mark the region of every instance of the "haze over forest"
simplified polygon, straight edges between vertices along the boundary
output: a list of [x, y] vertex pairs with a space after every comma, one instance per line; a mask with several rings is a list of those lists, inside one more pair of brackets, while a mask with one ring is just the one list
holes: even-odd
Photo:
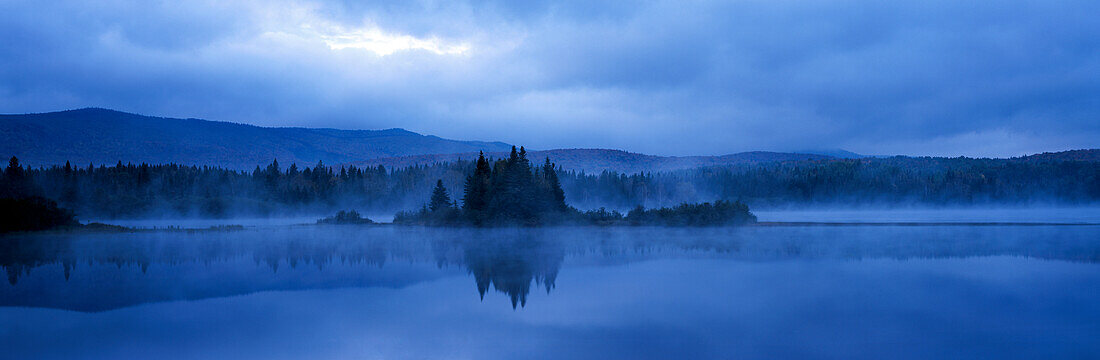
[[[280, 216], [327, 213], [346, 208], [388, 214], [422, 207], [438, 181], [454, 194], [456, 202], [480, 152], [492, 159], [507, 159], [510, 145], [500, 142], [452, 140], [395, 129], [374, 131], [297, 128], [269, 128], [193, 119], [156, 118], [101, 109], [87, 109], [42, 114], [0, 116], [0, 149], [15, 156], [4, 175], [8, 196], [41, 195], [85, 216], [94, 218]], [[839, 151], [828, 154], [751, 152], [719, 156], [665, 157], [605, 149], [559, 149], [525, 152], [528, 159], [540, 168], [547, 159], [558, 174], [567, 204], [581, 209], [651, 207], [718, 201], [742, 201], [756, 208], [795, 206], [1026, 206], [1043, 205], [1076, 206], [1100, 203], [1100, 150], [1077, 150], [1005, 159], [922, 157], [874, 157]]]

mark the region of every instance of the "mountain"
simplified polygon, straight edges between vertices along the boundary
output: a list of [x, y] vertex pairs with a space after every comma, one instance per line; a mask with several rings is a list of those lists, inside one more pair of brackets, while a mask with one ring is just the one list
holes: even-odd
[[858, 159], [868, 157], [872, 157], [856, 153], [842, 149], [821, 149], [819, 150], [808, 150], [796, 151], [796, 153], [809, 154], [823, 155], [843, 159]]
[[[490, 157], [506, 157], [511, 146], [501, 142], [459, 141], [423, 135], [401, 129], [375, 130], [347, 130], [308, 128], [281, 128], [202, 120], [153, 117], [95, 108], [50, 113], [15, 115], [0, 115], [0, 156], [18, 156], [23, 163], [33, 166], [58, 165], [70, 160], [74, 165], [113, 164], [119, 161], [137, 163], [174, 163], [218, 166], [234, 169], [249, 170], [277, 159], [283, 164], [311, 165], [323, 160], [326, 164], [379, 165], [397, 167], [476, 158], [477, 151], [485, 151]], [[657, 156], [605, 149], [557, 149], [530, 152], [529, 158], [536, 163], [547, 157], [565, 169], [582, 170], [590, 173], [608, 170], [626, 173], [666, 171], [706, 166], [746, 164], [787, 161], [865, 158], [865, 156], [840, 149], [794, 153], [754, 151], [718, 156]], [[1092, 149], [1039, 154], [1010, 159], [1014, 161], [1100, 161], [1100, 150]]]
[[[708, 166], [806, 160], [825, 160], [834, 158], [829, 156], [812, 154], [770, 152], [756, 151], [717, 156], [659, 156], [633, 153], [619, 150], [597, 149], [556, 149], [541, 151], [529, 151], [528, 158], [535, 164], [541, 163], [546, 156], [564, 169], [598, 173], [605, 170], [623, 173], [652, 172], [667, 171]], [[387, 167], [397, 167], [455, 161], [460, 159], [471, 160], [477, 157], [476, 151], [467, 153], [422, 155], [371, 159], [349, 163], [358, 166], [370, 166], [383, 165]], [[487, 152], [486, 157], [500, 158], [507, 157], [509, 152]]]
[[296, 163], [309, 166], [323, 160], [327, 164], [345, 163], [367, 159], [410, 155], [488, 151], [508, 151], [511, 145], [498, 142], [461, 141], [423, 135], [401, 129], [375, 130], [352, 130], [262, 127], [235, 123], [145, 116], [104, 109], [89, 108], [77, 110], [36, 114], [0, 115], [0, 156], [18, 156], [23, 163], [34, 166], [62, 164], [70, 160], [74, 165], [99, 164], [112, 164], [118, 161], [138, 163], [174, 163], [217, 166], [246, 170], [278, 160], [284, 164]]
[[[528, 157], [532, 162], [541, 163], [546, 156], [565, 169], [597, 173], [605, 170], [628, 173], [669, 171], [710, 166], [754, 164], [773, 162], [839, 160], [885, 158], [885, 156], [867, 156], [841, 150], [829, 151], [829, 154], [804, 152], [793, 153], [756, 151], [717, 156], [656, 156], [609, 149], [554, 149], [556, 150], [530, 151]], [[476, 159], [477, 152], [419, 155], [379, 158], [351, 162], [349, 165], [399, 167]], [[1100, 149], [1088, 149], [1043, 153], [1004, 160], [1008, 161], [1045, 162], [1066, 161], [1100, 161]], [[486, 152], [486, 157], [497, 158], [508, 157], [508, 152]]]
[[1100, 161], [1100, 149], [1082, 149], [1080, 150], [1073, 150], [1058, 152], [1047, 152], [1015, 158], [1012, 158], [1015, 160], [1037, 162], [1066, 161], [1081, 161], [1096, 162]]
[[[262, 127], [252, 125], [202, 120], [154, 117], [96, 108], [35, 114], [0, 115], [0, 156], [18, 156], [23, 164], [34, 166], [59, 165], [69, 161], [75, 165], [127, 163], [176, 163], [192, 165], [207, 165], [246, 170], [278, 160], [283, 164], [311, 165], [321, 161], [332, 164], [404, 166], [475, 158], [478, 151], [484, 151], [492, 157], [506, 157], [511, 145], [500, 142], [458, 141], [423, 135], [401, 129], [375, 130], [352, 130]], [[536, 162], [547, 156], [564, 168], [592, 172], [608, 170], [630, 173], [646, 171], [664, 171], [704, 166], [778, 161], [828, 159], [833, 157], [824, 155], [766, 152], [750, 152], [719, 156], [666, 157], [603, 149], [560, 149], [531, 152], [530, 158]]]

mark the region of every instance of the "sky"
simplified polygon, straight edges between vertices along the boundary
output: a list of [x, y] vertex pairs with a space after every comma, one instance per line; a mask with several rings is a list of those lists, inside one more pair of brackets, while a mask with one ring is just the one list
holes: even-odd
[[234, 0], [149, 1], [143, 0], [56, 1], [0, 0], [0, 113], [42, 112], [87, 107], [102, 107], [154, 116], [191, 117], [259, 125], [369, 129], [400, 128], [455, 139], [501, 141], [536, 148], [613, 148], [660, 155], [712, 155], [754, 150], [791, 151], [841, 148], [863, 154], [1003, 156], [1100, 146], [1100, 2], [1094, 0], [904, 1], [843, 0], [637, 1], [563, 0], [350, 1]]

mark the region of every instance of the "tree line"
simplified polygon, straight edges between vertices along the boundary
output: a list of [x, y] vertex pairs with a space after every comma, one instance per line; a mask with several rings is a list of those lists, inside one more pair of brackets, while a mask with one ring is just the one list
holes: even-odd
[[623, 174], [605, 171], [598, 174], [586, 174], [582, 172], [565, 172], [560, 176], [571, 205], [584, 208], [603, 206], [622, 208], [638, 205], [655, 206], [672, 206], [680, 203], [706, 201], [717, 199], [742, 201], [756, 208], [793, 205], [891, 205], [906, 204], [932, 206], [979, 205], [1029, 205], [1033, 204], [1088, 205], [1100, 202], [1100, 162], [1070, 160], [1024, 161], [1013, 159], [994, 159], [907, 157], [816, 160], [708, 167], [662, 173]]
[[[756, 207], [821, 204], [851, 205], [872, 204], [968, 205], [981, 204], [1094, 204], [1100, 201], [1100, 163], [1084, 161], [1019, 161], [1004, 159], [934, 158], [897, 157], [873, 159], [802, 161], [710, 167], [659, 173], [624, 174], [607, 171], [595, 174], [566, 170], [550, 165], [561, 191], [539, 192], [542, 200], [520, 210], [522, 215], [546, 206], [560, 206], [561, 200], [578, 209], [605, 208], [626, 211], [640, 205], [647, 207], [672, 207], [686, 202], [739, 201]], [[0, 179], [0, 198], [25, 198], [36, 196], [49, 199], [85, 218], [129, 218], [155, 216], [271, 216], [283, 214], [331, 213], [339, 209], [355, 209], [367, 214], [416, 209], [429, 202], [437, 183], [448, 189], [466, 189], [469, 174], [478, 173], [470, 193], [454, 194], [451, 207], [469, 195], [476, 212], [514, 203], [531, 191], [519, 190], [504, 193], [491, 204], [481, 195], [493, 181], [527, 184], [525, 175], [515, 175], [496, 165], [511, 159], [466, 160], [398, 168], [345, 166], [333, 167], [320, 163], [307, 168], [294, 164], [285, 167], [276, 161], [250, 171], [171, 164], [124, 164], [76, 167], [71, 165], [29, 168], [12, 158]], [[547, 180], [546, 164], [530, 166], [531, 186], [539, 186]]]

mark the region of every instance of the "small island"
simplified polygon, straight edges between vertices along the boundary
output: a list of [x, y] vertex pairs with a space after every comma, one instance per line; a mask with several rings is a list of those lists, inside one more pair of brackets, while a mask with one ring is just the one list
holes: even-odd
[[362, 217], [356, 210], [341, 210], [335, 215], [317, 220], [317, 224], [344, 225], [352, 225], [375, 224], [375, 222], [366, 217]]
[[564, 192], [559, 181], [555, 165], [547, 157], [541, 166], [532, 166], [523, 147], [513, 148], [508, 158], [492, 162], [480, 153], [472, 173], [466, 178], [460, 206], [444, 186], [442, 180], [437, 181], [429, 202], [419, 210], [400, 212], [395, 215], [393, 223], [403, 225], [495, 227], [502, 226], [587, 225], [682, 226], [725, 226], [755, 223], [756, 218], [742, 202], [719, 201], [713, 203], [685, 204], [668, 208], [649, 209], [639, 206], [623, 215], [620, 211], [602, 209], [581, 211], [566, 204]]

